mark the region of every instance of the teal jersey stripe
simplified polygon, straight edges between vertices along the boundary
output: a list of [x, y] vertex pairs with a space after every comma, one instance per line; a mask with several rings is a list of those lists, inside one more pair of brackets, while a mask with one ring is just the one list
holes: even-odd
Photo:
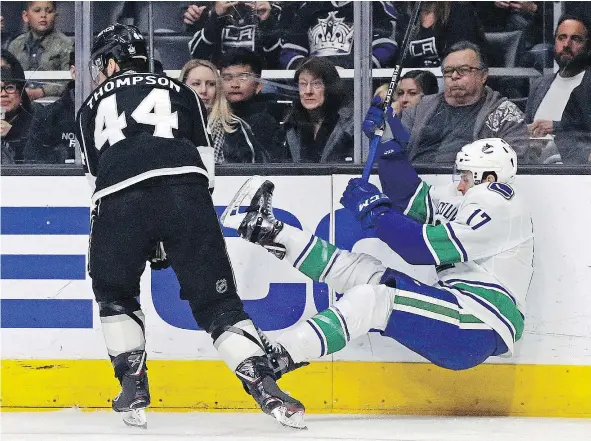
[[328, 309], [319, 313], [311, 318], [325, 336], [327, 346], [327, 350], [326, 354], [330, 354], [338, 351], [345, 347], [346, 343], [346, 339], [345, 332], [336, 313], [330, 309]]
[[449, 264], [462, 262], [462, 256], [449, 236], [444, 224], [433, 226], [429, 225], [424, 227], [425, 233], [425, 238], [432, 251], [436, 254], [440, 264]]
[[422, 223], [428, 222], [429, 218], [429, 212], [431, 211], [431, 207], [429, 207], [429, 201], [428, 194], [431, 187], [427, 184], [421, 180], [421, 183], [417, 190], [413, 198], [409, 201], [409, 205], [405, 211], [404, 215], [405, 214], [409, 216]]
[[461, 323], [471, 323], [478, 324], [483, 322], [476, 317], [470, 314], [463, 314], [458, 310], [420, 300], [407, 297], [399, 293], [395, 298], [395, 303], [420, 309], [457, 320]]
[[519, 340], [523, 334], [524, 324], [524, 320], [516, 305], [513, 302], [506, 294], [496, 290], [473, 286], [462, 283], [454, 283], [450, 285], [460, 290], [465, 291], [482, 298], [496, 307], [502, 316], [511, 323], [515, 331], [515, 341]]
[[317, 238], [309, 252], [298, 268], [303, 274], [315, 281], [319, 281], [320, 277], [329, 263], [333, 254], [338, 250], [335, 246], [319, 238]]

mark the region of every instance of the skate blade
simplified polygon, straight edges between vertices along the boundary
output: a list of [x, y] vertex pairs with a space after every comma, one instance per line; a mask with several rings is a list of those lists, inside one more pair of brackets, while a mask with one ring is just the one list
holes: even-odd
[[122, 418], [124, 423], [129, 426], [142, 428], [143, 429], [147, 429], [147, 421], [144, 409], [133, 409], [129, 411], [122, 412]]
[[239, 213], [240, 206], [249, 206], [252, 198], [256, 192], [265, 181], [263, 177], [256, 175], [250, 178], [246, 181], [235, 195], [222, 214], [220, 220], [223, 226], [229, 228], [238, 229], [246, 214], [247, 213]]
[[293, 411], [284, 406], [279, 406], [271, 411], [271, 415], [284, 426], [297, 429], [303, 430], [307, 430], [307, 427], [304, 422], [304, 410]]

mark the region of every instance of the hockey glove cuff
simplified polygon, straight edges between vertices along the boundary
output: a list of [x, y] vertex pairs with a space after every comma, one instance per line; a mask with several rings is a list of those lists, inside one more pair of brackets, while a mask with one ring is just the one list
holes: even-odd
[[[410, 136], [398, 117], [394, 115], [392, 106], [389, 106], [385, 115], [387, 124], [385, 124], [384, 131], [378, 149], [379, 157], [385, 157], [406, 151]], [[364, 132], [371, 140], [375, 134], [375, 131], [384, 125], [384, 114], [381, 97], [375, 96], [372, 100], [368, 111], [362, 125]]]
[[372, 139], [375, 134], [375, 131], [383, 125], [384, 121], [384, 113], [382, 105], [381, 106], [382, 101], [381, 97], [375, 96], [372, 100], [364, 120], [362, 124], [362, 129], [365, 134], [368, 138]]
[[380, 157], [385, 158], [406, 151], [410, 139], [410, 135], [403, 125], [400, 119], [394, 114], [391, 105], [387, 110], [386, 116], [387, 122], [381, 141], [379, 148]]

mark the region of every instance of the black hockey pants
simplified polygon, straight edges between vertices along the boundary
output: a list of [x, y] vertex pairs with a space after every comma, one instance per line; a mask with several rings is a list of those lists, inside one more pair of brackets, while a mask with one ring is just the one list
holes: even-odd
[[89, 255], [89, 272], [97, 302], [108, 302], [133, 298], [139, 295], [140, 279], [157, 241], [162, 241], [168, 258], [181, 286], [181, 298], [188, 300], [194, 316], [199, 326], [206, 331], [219, 333], [222, 327], [248, 318], [236, 290], [234, 277], [221, 229], [205, 179], [198, 179], [199, 183], [177, 183], [175, 177], [159, 178], [159, 186], [133, 186], [102, 198], [92, 215]]

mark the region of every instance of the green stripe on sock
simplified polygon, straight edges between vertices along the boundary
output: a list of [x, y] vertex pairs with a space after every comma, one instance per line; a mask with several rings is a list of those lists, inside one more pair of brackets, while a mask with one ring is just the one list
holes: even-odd
[[509, 297], [505, 294], [495, 290], [480, 287], [476, 287], [462, 283], [453, 283], [452, 286], [459, 289], [466, 291], [484, 299], [495, 306], [499, 311], [513, 326], [515, 330], [515, 341], [519, 340], [522, 335], [524, 327], [524, 320], [517, 307]]
[[321, 275], [328, 264], [331, 258], [337, 249], [335, 246], [319, 238], [318, 238], [310, 251], [299, 267], [299, 271], [313, 280], [318, 281]]
[[458, 310], [420, 300], [402, 296], [398, 294], [395, 298], [395, 303], [398, 304], [418, 308], [433, 313], [438, 314], [458, 320], [461, 323], [484, 323], [476, 317], [470, 314], [461, 314]]
[[441, 264], [460, 263], [462, 257], [449, 237], [443, 224], [436, 226], [427, 226], [425, 229], [428, 242], [436, 254]]
[[345, 347], [346, 341], [345, 333], [335, 312], [330, 309], [327, 309], [315, 315], [312, 319], [320, 329], [324, 335], [327, 343], [327, 355], [336, 352]]
[[428, 198], [427, 196], [431, 187], [425, 183], [421, 181], [421, 187], [416, 196], [413, 200], [409, 210], [407, 214], [411, 217], [424, 224], [427, 220], [427, 212]]

